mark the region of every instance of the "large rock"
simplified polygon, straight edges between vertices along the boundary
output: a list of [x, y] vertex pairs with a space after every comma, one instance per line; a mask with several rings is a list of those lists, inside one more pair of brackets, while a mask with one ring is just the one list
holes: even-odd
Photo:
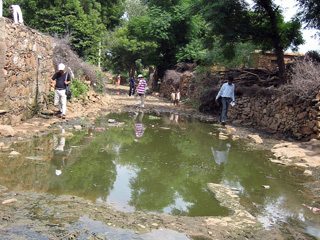
[[0, 125], [0, 135], [6, 137], [13, 137], [15, 134], [15, 132], [13, 128], [9, 125]]
[[248, 135], [248, 138], [253, 140], [255, 143], [262, 144], [263, 142], [263, 141], [260, 136], [256, 135]]
[[300, 128], [299, 132], [304, 135], [310, 135], [314, 133], [313, 129], [307, 126], [304, 126]]

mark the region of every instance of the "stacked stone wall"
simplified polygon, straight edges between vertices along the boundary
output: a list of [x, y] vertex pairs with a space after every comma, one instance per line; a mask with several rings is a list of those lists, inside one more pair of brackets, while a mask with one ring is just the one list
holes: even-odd
[[[11, 20], [4, 18], [0, 18], [0, 29], [4, 29], [4, 37], [1, 44], [1, 35], [0, 38], [0, 48], [5, 47], [5, 56], [0, 50], [0, 67], [2, 69], [3, 79], [0, 73], [0, 124], [9, 124], [13, 125], [30, 117], [34, 111], [35, 106], [42, 108], [48, 106], [48, 97], [50, 90], [50, 78], [53, 74], [54, 68], [52, 59], [53, 55], [53, 39], [26, 26], [18, 24], [14, 24]], [[5, 66], [1, 66], [2, 62]]]
[[228, 114], [228, 118], [238, 123], [248, 125], [255, 125], [261, 127], [263, 127], [270, 132], [283, 134], [289, 137], [291, 136], [298, 139], [303, 139], [320, 138], [320, 105], [319, 98], [313, 100], [300, 103], [283, 103], [278, 96], [265, 96], [247, 97], [243, 96], [236, 99], [236, 105], [233, 107], [230, 106]]

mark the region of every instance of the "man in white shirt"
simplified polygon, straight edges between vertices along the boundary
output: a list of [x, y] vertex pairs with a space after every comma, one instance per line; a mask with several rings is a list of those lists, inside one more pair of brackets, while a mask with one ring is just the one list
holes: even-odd
[[222, 97], [222, 104], [223, 108], [222, 113], [220, 119], [220, 123], [221, 121], [222, 125], [225, 125], [226, 118], [228, 110], [228, 107], [230, 103], [234, 103], [235, 99], [234, 93], [235, 87], [235, 86], [233, 82], [233, 77], [231, 76], [228, 77], [228, 82], [223, 84], [215, 99], [216, 103], [218, 102], [218, 98], [221, 97]]

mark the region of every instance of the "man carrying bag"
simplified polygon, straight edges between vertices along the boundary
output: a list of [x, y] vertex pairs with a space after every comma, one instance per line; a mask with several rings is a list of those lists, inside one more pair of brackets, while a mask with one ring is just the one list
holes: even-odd
[[61, 118], [65, 120], [67, 96], [66, 91], [67, 86], [71, 83], [71, 78], [69, 74], [65, 71], [65, 66], [62, 62], [58, 66], [58, 72], [56, 72], [50, 80], [53, 85], [55, 81], [56, 82], [55, 87], [54, 101], [54, 105], [59, 107], [59, 109], [58, 114], [61, 114]]

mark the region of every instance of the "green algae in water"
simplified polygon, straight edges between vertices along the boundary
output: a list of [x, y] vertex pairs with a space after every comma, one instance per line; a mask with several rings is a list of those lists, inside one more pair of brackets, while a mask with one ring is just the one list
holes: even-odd
[[[212, 192], [208, 190], [207, 183], [215, 183], [227, 186], [240, 196], [241, 204], [251, 211], [267, 228], [278, 222], [298, 221], [304, 223], [309, 232], [316, 236], [315, 230], [320, 221], [319, 216], [313, 214], [301, 204], [308, 203], [304, 197], [305, 190], [300, 183], [308, 180], [296, 169], [274, 165], [268, 159], [271, 155], [270, 151], [257, 150], [250, 148], [240, 140], [233, 142], [229, 136], [223, 140], [219, 139], [219, 133], [225, 130], [217, 126], [173, 114], [164, 115], [160, 117], [140, 113], [111, 114], [96, 121], [95, 127], [74, 133], [73, 138], [64, 138], [58, 133], [19, 145], [14, 147], [21, 155], [8, 158], [8, 153], [3, 153], [0, 157], [0, 184], [12, 189], [16, 188], [61, 194], [75, 195], [98, 202], [112, 205], [115, 209], [128, 212], [143, 211], [151, 213], [194, 216], [227, 216], [231, 214], [227, 208], [221, 206]], [[261, 185], [268, 185], [271, 189], [264, 189]]]

